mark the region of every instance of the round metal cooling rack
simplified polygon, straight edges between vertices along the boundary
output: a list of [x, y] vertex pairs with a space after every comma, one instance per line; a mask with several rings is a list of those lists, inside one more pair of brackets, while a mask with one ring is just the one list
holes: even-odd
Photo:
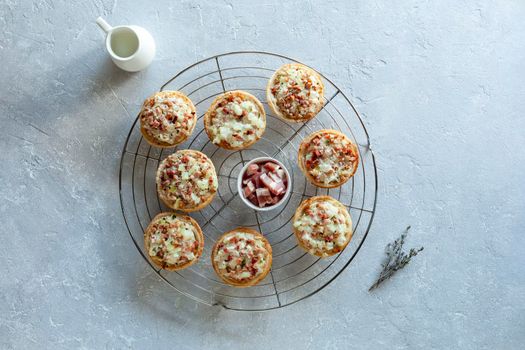
[[[197, 126], [189, 140], [173, 149], [161, 149], [152, 147], [142, 138], [137, 117], [129, 133], [122, 152], [119, 179], [119, 188], [122, 211], [130, 236], [143, 258], [162, 279], [178, 291], [195, 300], [210, 305], [219, 305], [228, 309], [250, 311], [275, 309], [295, 303], [316, 293], [333, 281], [353, 260], [366, 238], [373, 219], [377, 196], [377, 175], [375, 161], [366, 129], [358, 113], [347, 97], [324, 75], [326, 104], [315, 118], [305, 123], [289, 123], [273, 115], [266, 104], [265, 89], [268, 80], [274, 71], [283, 64], [298, 61], [281, 55], [266, 52], [244, 51], [226, 53], [205, 59], [186, 68], [163, 85], [160, 90], [179, 90], [188, 95], [196, 106], [199, 118]], [[205, 250], [198, 263], [184, 270], [172, 272], [159, 269], [148, 260], [143, 241], [144, 231], [151, 219], [160, 211], [169, 211], [157, 197], [155, 175], [159, 162], [177, 149], [197, 149], [208, 155], [216, 167], [219, 183], [218, 194], [210, 205], [201, 211], [189, 214], [200, 224], [205, 236]], [[215, 97], [228, 90], [244, 90], [256, 96], [264, 104], [267, 115], [267, 127], [263, 138], [250, 148], [239, 151], [229, 151], [217, 147], [210, 142], [203, 128], [202, 117]], [[347, 206], [352, 217], [354, 234], [350, 243], [342, 253], [330, 258], [320, 259], [305, 252], [298, 246], [292, 232], [291, 219], [302, 200], [313, 196], [327, 194], [337, 199]], [[259, 285], [249, 288], [237, 288], [224, 284], [214, 273], [210, 259], [211, 247], [221, 234], [239, 226], [253, 227], [266, 236], [273, 248], [273, 264], [271, 272]], [[349, 136], [358, 146], [360, 157], [359, 168], [353, 178], [340, 188], [327, 190], [315, 187], [307, 181], [297, 166], [297, 153], [300, 142], [306, 135], [324, 128], [337, 129]], [[257, 212], [245, 206], [236, 190], [237, 175], [245, 162], [259, 156], [271, 156], [285, 164], [290, 172], [292, 192], [286, 203], [273, 211]]]

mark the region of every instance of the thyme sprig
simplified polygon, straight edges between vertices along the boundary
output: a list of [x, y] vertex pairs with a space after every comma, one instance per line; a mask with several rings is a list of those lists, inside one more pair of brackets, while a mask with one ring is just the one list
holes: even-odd
[[395, 272], [405, 267], [411, 260], [415, 256], [425, 248], [423, 247], [417, 248], [411, 248], [408, 253], [403, 251], [403, 247], [406, 237], [411, 226], [408, 226], [398, 239], [393, 242], [388, 244], [385, 249], [386, 258], [382, 266], [383, 268], [377, 280], [369, 289], [370, 292], [375, 289], [385, 281], [394, 275]]

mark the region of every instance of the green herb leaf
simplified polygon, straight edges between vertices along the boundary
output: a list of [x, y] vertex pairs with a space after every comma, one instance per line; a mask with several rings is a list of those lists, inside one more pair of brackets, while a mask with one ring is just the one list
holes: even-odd
[[411, 248], [408, 253], [408, 254], [403, 251], [403, 246], [405, 242], [405, 239], [411, 226], [408, 226], [398, 239], [391, 243], [387, 244], [385, 250], [386, 256], [385, 260], [382, 264], [382, 270], [377, 280], [369, 289], [369, 292], [377, 288], [385, 281], [394, 275], [394, 273], [407, 265], [411, 260], [415, 256], [424, 249], [423, 247], [417, 248]]

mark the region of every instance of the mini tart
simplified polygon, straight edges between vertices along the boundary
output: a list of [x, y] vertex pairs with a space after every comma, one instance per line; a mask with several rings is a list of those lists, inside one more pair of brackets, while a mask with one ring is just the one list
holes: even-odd
[[345, 206], [330, 196], [316, 196], [303, 201], [296, 211], [293, 220], [293, 230], [300, 246], [311, 254], [321, 257], [326, 257], [331, 256], [340, 252], [345, 248], [350, 241], [352, 236], [352, 223], [351, 218]]
[[206, 132], [213, 143], [223, 148], [230, 150], [237, 150], [246, 148], [250, 146], [260, 139], [265, 130], [266, 124], [266, 117], [263, 105], [255, 96], [243, 91], [232, 91], [219, 95], [213, 102], [204, 117], [204, 124]]
[[211, 257], [214, 270], [221, 279], [228, 284], [239, 287], [246, 287], [255, 285], [265, 278], [271, 268], [272, 262], [272, 248], [268, 241], [258, 232], [249, 228], [239, 227], [222, 235], [217, 241], [213, 248]]
[[180, 92], [176, 91], [162, 91], [156, 93], [145, 100], [139, 115], [142, 135], [151, 145], [164, 148], [173, 147], [185, 141], [192, 133], [196, 124], [196, 109], [192, 102], [187, 96]]
[[303, 122], [311, 119], [317, 115], [324, 105], [324, 85], [320, 75], [312, 69], [301, 64], [293, 63], [295, 64], [286, 64], [281, 67], [273, 74], [268, 83], [266, 90], [267, 99], [269, 106], [274, 113], [285, 120], [295, 122]]
[[172, 271], [186, 268], [196, 263], [202, 254], [204, 245], [204, 240], [201, 228], [195, 220], [186, 215], [165, 212], [155, 216], [146, 229], [144, 236], [144, 240], [145, 248], [151, 261], [160, 268]]
[[321, 130], [311, 134], [303, 140], [299, 148], [298, 157], [299, 167], [310, 182], [319, 187], [326, 188], [332, 188], [339, 187], [350, 179], [355, 173], [358, 167], [359, 159], [359, 155], [357, 147], [347, 136], [336, 130]]
[[198, 151], [192, 150], [179, 150], [162, 161], [157, 171], [156, 177], [157, 189], [160, 199], [169, 207], [173, 209], [188, 212], [199, 210], [208, 205], [213, 199], [217, 191], [217, 178], [214, 166], [210, 159], [204, 154]]

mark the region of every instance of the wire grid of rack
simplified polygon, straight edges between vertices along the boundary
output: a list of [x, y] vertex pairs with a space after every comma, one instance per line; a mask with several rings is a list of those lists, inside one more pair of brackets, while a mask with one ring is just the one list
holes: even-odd
[[[275, 309], [296, 303], [320, 291], [336, 278], [353, 260], [367, 237], [374, 215], [377, 197], [377, 170], [367, 131], [359, 114], [347, 97], [329, 79], [322, 75], [325, 85], [325, 106], [315, 118], [305, 123], [286, 122], [272, 114], [266, 102], [265, 89], [268, 80], [274, 71], [283, 64], [297, 61], [282, 55], [257, 51], [242, 51], [225, 53], [207, 58], [188, 67], [166, 82], [159, 90], [179, 90], [188, 95], [197, 107], [198, 123], [191, 137], [184, 143], [173, 149], [161, 149], [152, 147], [142, 138], [137, 117], [130, 130], [122, 152], [119, 179], [119, 188], [122, 211], [130, 236], [141, 255], [160, 278], [181, 293], [197, 301], [210, 305], [218, 305], [231, 310], [254, 311]], [[198, 263], [184, 270], [172, 272], [159, 269], [148, 260], [143, 241], [143, 233], [151, 219], [160, 211], [170, 211], [159, 199], [156, 191], [155, 176], [159, 162], [177, 149], [197, 149], [208, 155], [216, 167], [219, 183], [218, 192], [213, 202], [203, 210], [189, 214], [200, 224], [205, 236], [204, 252]], [[212, 144], [203, 128], [203, 114], [217, 95], [229, 90], [244, 90], [256, 96], [264, 105], [267, 115], [267, 126], [263, 138], [250, 148], [239, 151], [230, 151], [219, 148]], [[330, 258], [320, 259], [305, 252], [297, 245], [290, 222], [301, 201], [312, 196], [327, 194], [341, 201], [348, 209], [352, 217], [354, 234], [351, 241], [344, 251]], [[248, 288], [236, 288], [225, 284], [215, 275], [210, 260], [211, 248], [221, 234], [239, 226], [251, 227], [263, 233], [273, 247], [273, 269], [264, 280], [256, 286]], [[358, 170], [352, 179], [339, 188], [327, 190], [315, 187], [307, 181], [297, 166], [297, 151], [301, 140], [310, 133], [325, 128], [337, 129], [349, 136], [358, 146], [360, 161]], [[243, 204], [236, 189], [237, 175], [245, 162], [260, 156], [271, 156], [282, 162], [289, 169], [293, 193], [283, 205], [270, 212], [257, 212]]]

